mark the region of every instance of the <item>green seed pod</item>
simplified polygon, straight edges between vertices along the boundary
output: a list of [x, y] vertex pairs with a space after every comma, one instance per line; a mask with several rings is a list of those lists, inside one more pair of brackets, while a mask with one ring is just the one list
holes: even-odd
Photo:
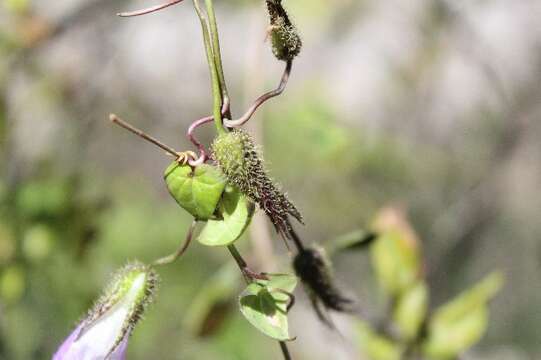
[[273, 52], [277, 59], [285, 61], [290, 61], [299, 54], [302, 46], [302, 41], [296, 27], [291, 22], [287, 13], [283, 7], [280, 0], [267, 0], [266, 3], [270, 21], [270, 26], [269, 33], [271, 40]]
[[205, 221], [214, 218], [215, 211], [220, 200], [226, 184], [226, 180], [221, 171], [217, 168], [207, 164], [203, 164], [193, 168], [188, 165], [182, 165], [176, 162], [172, 162], [165, 171], [164, 176], [169, 191], [178, 204], [198, 220]]
[[265, 168], [259, 152], [251, 136], [241, 129], [236, 129], [230, 132], [219, 135], [212, 144], [212, 149], [214, 158], [231, 184], [235, 185], [239, 190], [259, 206], [268, 216], [278, 232], [286, 238], [291, 238], [291, 224], [289, 218], [289, 214], [302, 223], [302, 217], [300, 213], [287, 197], [273, 182], [269, 177]]

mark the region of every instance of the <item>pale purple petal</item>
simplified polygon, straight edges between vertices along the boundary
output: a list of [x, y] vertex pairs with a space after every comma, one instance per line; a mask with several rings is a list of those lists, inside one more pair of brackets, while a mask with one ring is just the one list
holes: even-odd
[[113, 352], [107, 359], [110, 360], [125, 360], [126, 358], [126, 353], [129, 335], [129, 333], [127, 333], [121, 342]]
[[67, 360], [66, 356], [65, 355], [76, 339], [82, 327], [82, 324], [79, 324], [77, 327], [68, 337], [61, 345], [55, 354], [53, 355], [52, 360]]

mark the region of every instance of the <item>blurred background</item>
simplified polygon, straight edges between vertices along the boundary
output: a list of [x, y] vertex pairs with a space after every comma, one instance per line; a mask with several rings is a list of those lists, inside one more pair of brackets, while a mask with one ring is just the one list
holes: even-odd
[[[286, 93], [264, 105], [247, 127], [260, 140], [272, 174], [302, 211], [307, 225], [297, 230], [306, 241], [327, 245], [344, 233], [369, 227], [379, 209], [391, 204], [402, 209], [418, 234], [433, 309], [497, 268], [505, 273], [506, 284], [492, 304], [487, 336], [463, 355], [462, 359], [541, 359], [541, 221], [541, 121], [541, 3], [536, 0], [407, 0], [284, 0], [303, 36], [304, 48], [294, 66]], [[152, 146], [106, 121], [112, 111], [179, 150], [193, 149], [184, 136], [188, 123], [211, 113], [212, 99], [198, 20], [190, 1], [149, 16], [127, 19], [115, 17], [117, 12], [155, 5], [152, 1], [102, 0], [0, 0], [0, 359], [47, 359], [97, 297], [112, 271], [133, 259], [149, 262], [174, 250], [183, 237], [191, 218], [169, 197], [162, 174], [171, 159]], [[241, 317], [235, 302], [243, 283], [225, 249], [205, 248], [195, 242], [181, 261], [158, 270], [163, 278], [157, 301], [135, 332], [129, 347], [129, 359], [280, 359], [278, 344], [257, 332]], [[225, 72], [232, 98], [233, 114], [238, 116], [260, 93], [277, 85], [284, 65], [275, 60], [265, 39], [267, 20], [263, 1], [216, 0]], [[301, 290], [297, 292], [298, 302], [290, 316], [291, 334], [299, 338], [289, 346], [295, 359], [365, 359], [348, 315], [333, 316], [339, 331], [329, 330], [318, 322]], [[333, 257], [339, 287], [358, 299], [365, 313], [378, 317], [384, 313], [386, 301], [376, 283], [369, 256], [359, 251]], [[265, 219], [258, 217], [238, 246], [255, 270], [288, 271], [290, 256]], [[213, 139], [212, 125], [196, 132], [206, 145]]]

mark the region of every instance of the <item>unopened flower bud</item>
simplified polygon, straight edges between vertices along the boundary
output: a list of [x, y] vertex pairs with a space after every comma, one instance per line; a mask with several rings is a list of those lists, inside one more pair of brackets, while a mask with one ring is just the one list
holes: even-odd
[[128, 338], [148, 305], [153, 299], [158, 280], [157, 275], [150, 267], [139, 263], [134, 263], [126, 266], [116, 273], [112, 281], [94, 307], [54, 354], [53, 360], [94, 360], [98, 359], [119, 360], [125, 359]]
[[290, 61], [299, 54], [302, 46], [302, 41], [296, 28], [291, 22], [287, 13], [283, 7], [280, 0], [266, 0], [270, 23], [269, 33], [272, 45], [273, 52], [277, 59], [285, 61]]

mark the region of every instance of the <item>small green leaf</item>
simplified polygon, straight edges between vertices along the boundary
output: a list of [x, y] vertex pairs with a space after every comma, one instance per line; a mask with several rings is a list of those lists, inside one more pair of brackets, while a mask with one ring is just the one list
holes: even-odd
[[292, 292], [296, 286], [297, 280], [293, 275], [271, 275], [269, 281], [258, 281], [247, 286], [240, 298], [240, 306], [241, 312], [250, 323], [260, 331], [271, 338], [281, 341], [291, 340], [288, 331], [287, 306], [290, 297], [281, 291]]
[[267, 287], [269, 291], [273, 291], [277, 289], [292, 293], [296, 287], [297, 283], [297, 277], [293, 275], [289, 274], [271, 274], [267, 276], [271, 279], [267, 282]]
[[419, 278], [421, 271], [421, 257], [417, 237], [409, 225], [401, 212], [393, 208], [388, 208], [381, 211], [375, 220], [374, 230], [380, 235], [371, 248], [371, 256], [374, 268], [381, 286], [385, 292], [392, 296], [396, 296], [402, 293], [415, 284]]
[[193, 169], [188, 165], [182, 165], [172, 162], [165, 171], [164, 176], [168, 188], [170, 193], [180, 206], [186, 210], [198, 220], [204, 221], [213, 218], [216, 208], [224, 190], [226, 184], [226, 180], [221, 172], [215, 167], [210, 165], [204, 164], [198, 166]]
[[428, 304], [428, 288], [424, 282], [419, 282], [403, 294], [398, 300], [393, 316], [394, 321], [403, 337], [408, 340], [415, 339], [426, 316]]
[[389, 339], [376, 333], [369, 325], [361, 321], [357, 321], [357, 332], [361, 351], [371, 360], [399, 360], [402, 358], [403, 348]]
[[209, 220], [198, 237], [198, 240], [201, 244], [209, 246], [226, 246], [231, 244], [237, 240], [243, 233], [250, 222], [254, 211], [254, 205], [243, 195], [235, 188], [228, 186], [224, 193], [218, 209], [219, 214], [223, 218], [219, 220]]
[[429, 324], [428, 330], [429, 334], [427, 339], [423, 345], [423, 349], [428, 356], [437, 359], [448, 359], [453, 358], [479, 341], [486, 330], [488, 319], [487, 303], [500, 289], [503, 284], [503, 278], [500, 272], [495, 272], [488, 276], [472, 288], [464, 292], [454, 299], [437, 309]]

